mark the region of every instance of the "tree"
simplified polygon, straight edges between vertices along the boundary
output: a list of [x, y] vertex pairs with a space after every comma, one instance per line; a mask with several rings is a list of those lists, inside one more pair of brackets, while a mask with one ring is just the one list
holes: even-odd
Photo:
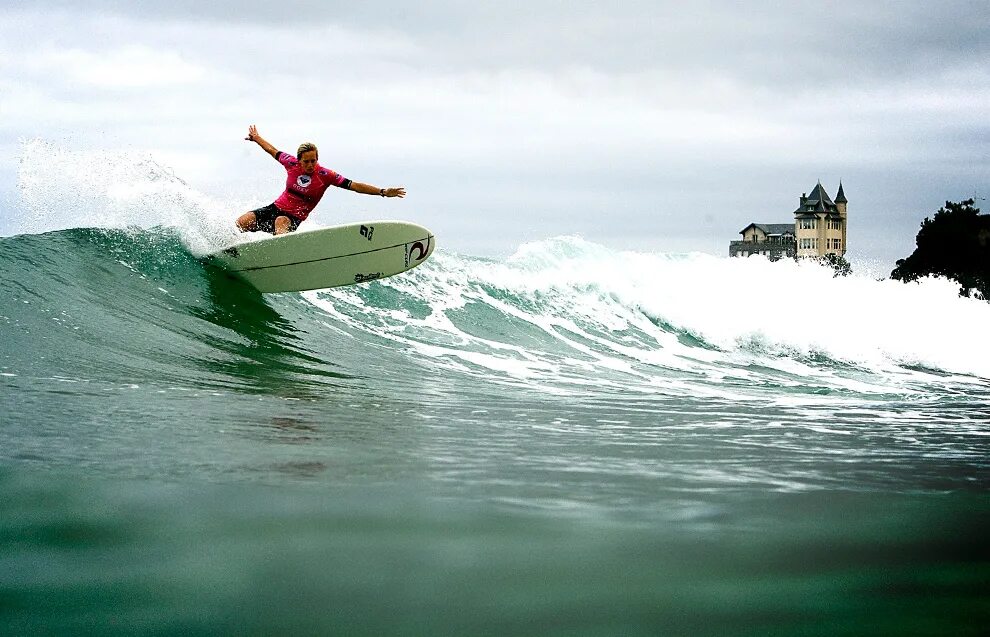
[[897, 261], [890, 277], [906, 282], [927, 276], [939, 276], [951, 279], [960, 284], [960, 295], [969, 297], [975, 289], [983, 299], [990, 300], [990, 215], [980, 215], [980, 209], [973, 207], [974, 199], [969, 199], [957, 203], [949, 201], [931, 219], [925, 218], [916, 237], [916, 249], [909, 257]]
[[850, 275], [852, 272], [851, 264], [840, 254], [830, 253], [818, 258], [819, 263], [825, 266], [831, 267], [835, 271], [833, 277], [846, 276]]

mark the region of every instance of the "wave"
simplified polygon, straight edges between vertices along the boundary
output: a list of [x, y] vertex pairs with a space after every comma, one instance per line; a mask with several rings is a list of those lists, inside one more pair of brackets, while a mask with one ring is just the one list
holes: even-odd
[[[230, 223], [231, 202], [211, 201], [151, 158], [122, 154], [68, 152], [38, 140], [23, 144], [18, 204], [9, 214], [21, 234], [0, 239], [0, 315], [6, 340], [15, 346], [0, 372], [83, 378], [140, 379], [183, 386], [304, 394], [336, 383], [441, 373], [481, 387], [490, 383], [579, 395], [586, 392], [656, 393], [749, 400], [850, 392], [875, 396], [923, 393], [927, 384], [978, 383], [990, 378], [990, 343], [981, 333], [990, 320], [990, 303], [958, 297], [955, 283], [931, 278], [910, 285], [859, 274], [838, 278], [818, 263], [618, 251], [570, 235], [521, 245], [507, 260], [482, 258], [441, 250], [423, 266], [403, 275], [359, 286], [295, 294], [264, 296], [197, 259], [236, 238]], [[49, 172], [56, 166], [74, 166], [56, 179]]]
[[561, 394], [709, 396], [739, 401], [813, 400], [817, 396], [922, 396], [934, 384], [983, 384], [990, 375], [990, 353], [980, 331], [990, 318], [990, 304], [958, 297], [952, 282], [933, 280], [911, 285], [856, 277], [838, 278], [817, 264], [717, 258], [702, 254], [674, 255], [617, 252], [572, 236], [524, 245], [507, 260], [493, 260], [440, 251], [431, 261], [411, 273], [363, 285], [297, 294], [263, 295], [225, 273], [201, 263], [177, 228], [107, 230], [91, 228], [0, 238], [0, 320], [10, 351], [0, 373], [77, 382], [145, 383], [176, 388], [210, 388], [221, 391], [264, 392], [304, 399], [339, 384], [386, 380], [399, 390], [423, 391], [423, 375], [445, 378], [467, 392], [507, 386]]

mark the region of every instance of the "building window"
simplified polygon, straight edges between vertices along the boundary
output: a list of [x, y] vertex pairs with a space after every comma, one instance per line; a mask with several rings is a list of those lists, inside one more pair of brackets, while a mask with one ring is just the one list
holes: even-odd
[[816, 229], [816, 219], [801, 219], [800, 225], [801, 229]]

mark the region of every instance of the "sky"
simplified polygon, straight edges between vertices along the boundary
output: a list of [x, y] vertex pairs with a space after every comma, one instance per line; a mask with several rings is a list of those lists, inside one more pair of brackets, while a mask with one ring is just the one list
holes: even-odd
[[[92, 168], [71, 159], [92, 152], [151, 158], [236, 217], [247, 208], [271, 203], [285, 182], [281, 168], [243, 137], [250, 123], [276, 147], [292, 152], [303, 140], [318, 143], [321, 163], [358, 182], [407, 188], [403, 201], [330, 191], [311, 218], [324, 225], [375, 217], [413, 220], [435, 231], [443, 248], [474, 255], [507, 256], [524, 243], [572, 233], [619, 250], [728, 254], [728, 245], [749, 222], [790, 223], [800, 196], [820, 181], [834, 198], [840, 179], [849, 202], [849, 257], [889, 263], [911, 253], [919, 223], [948, 200], [986, 197], [990, 191], [990, 13], [987, 2], [834, 1], [566, 2], [333, 2], [69, 1], [9, 2], [0, 7], [0, 211], [0, 235], [17, 234], [18, 181], [39, 162], [52, 162], [55, 176]], [[57, 153], [30, 152], [40, 142]]]

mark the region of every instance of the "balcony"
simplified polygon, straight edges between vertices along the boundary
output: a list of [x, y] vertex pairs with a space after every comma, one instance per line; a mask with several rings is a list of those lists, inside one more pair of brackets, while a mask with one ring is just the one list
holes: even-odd
[[785, 257], [790, 258], [795, 258], [796, 252], [796, 243], [792, 240], [785, 241], [774, 238], [764, 241], [730, 241], [729, 252], [730, 257], [743, 257], [758, 254], [765, 256], [772, 261], [775, 261]]

